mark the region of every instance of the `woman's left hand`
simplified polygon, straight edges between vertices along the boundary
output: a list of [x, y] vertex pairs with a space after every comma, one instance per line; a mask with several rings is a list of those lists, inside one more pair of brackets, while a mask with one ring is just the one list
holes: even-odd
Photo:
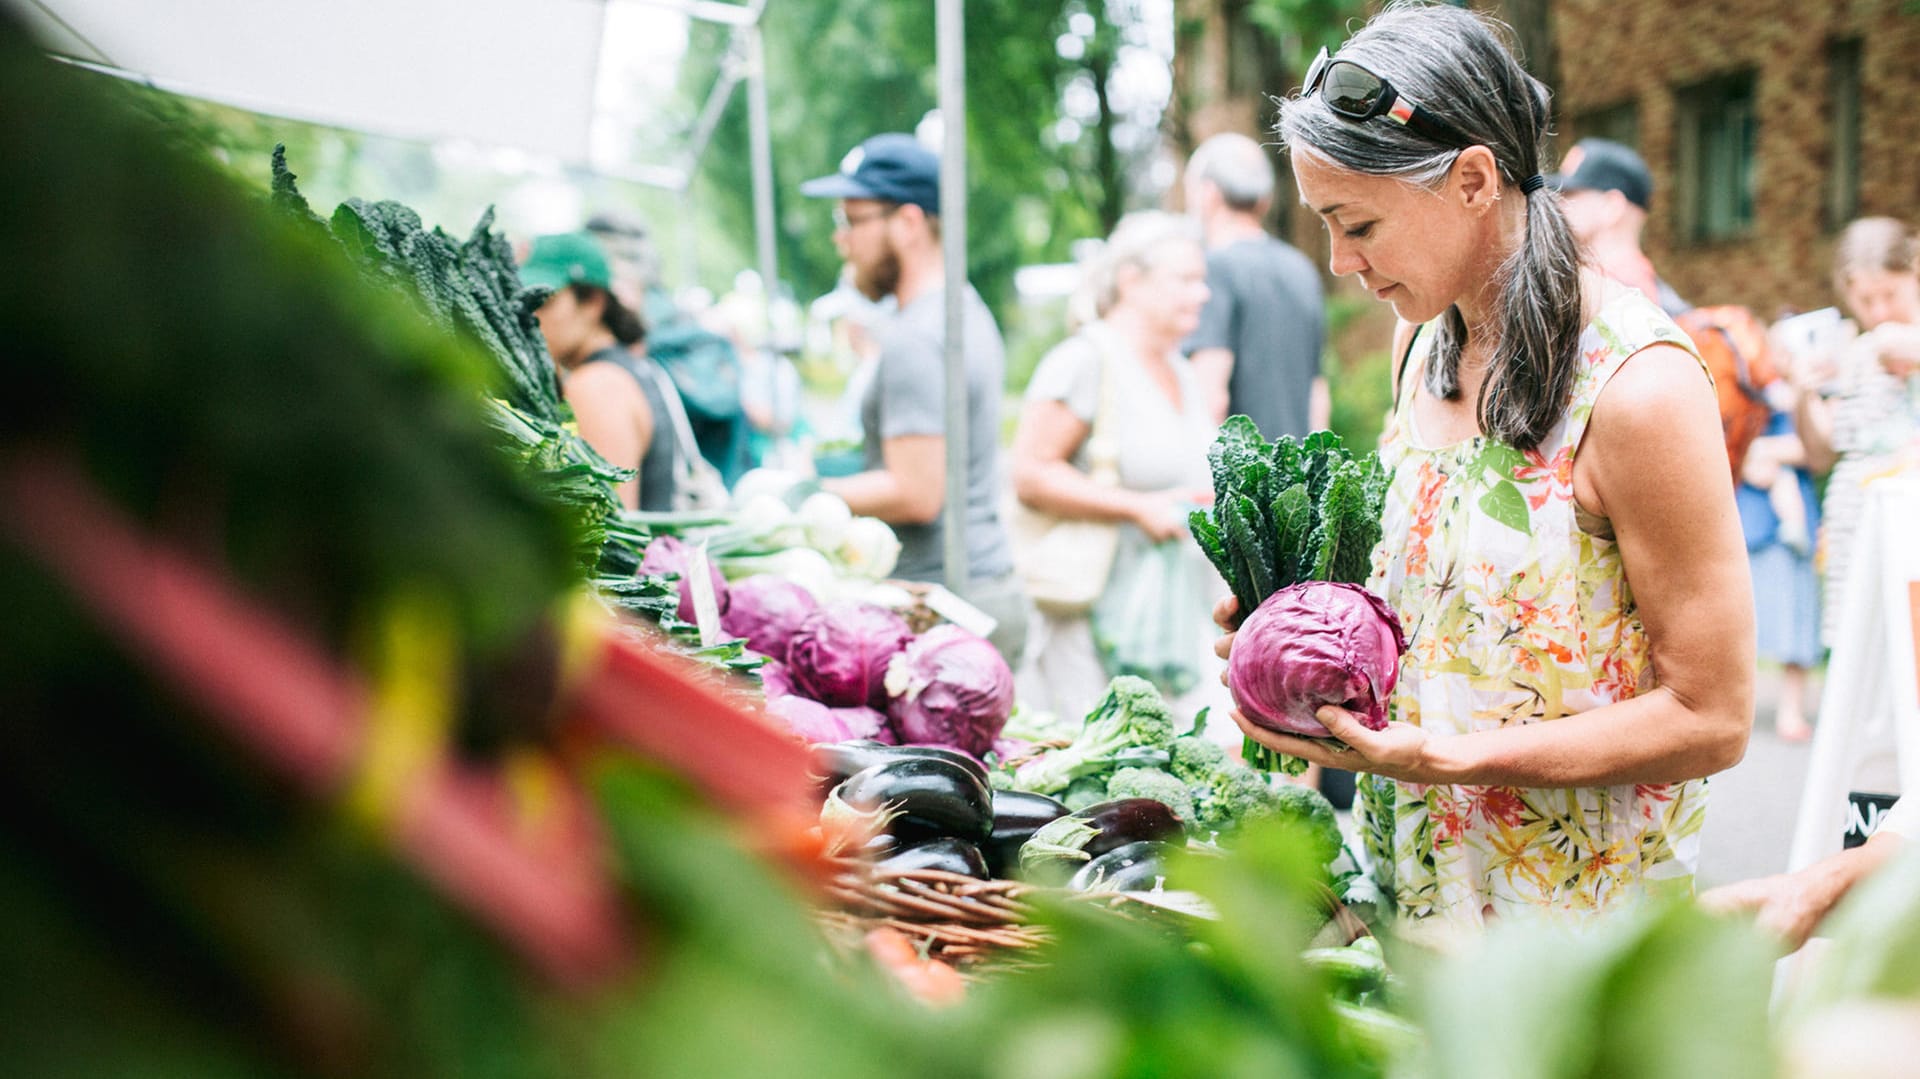
[[1252, 723], [1237, 707], [1230, 714], [1249, 738], [1275, 751], [1325, 766], [1378, 775], [1410, 783], [1436, 782], [1429, 755], [1430, 739], [1423, 729], [1403, 722], [1390, 722], [1385, 729], [1377, 731], [1366, 728], [1357, 714], [1331, 704], [1317, 710], [1315, 718], [1348, 748], [1342, 749], [1329, 742], [1280, 734]]

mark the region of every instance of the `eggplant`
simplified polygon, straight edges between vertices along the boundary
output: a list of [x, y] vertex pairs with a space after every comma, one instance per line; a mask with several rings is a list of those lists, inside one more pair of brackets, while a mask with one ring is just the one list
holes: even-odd
[[947, 746], [935, 745], [901, 745], [888, 748], [898, 756], [922, 756], [949, 761], [964, 768], [972, 774], [985, 786], [990, 786], [988, 770], [980, 760], [961, 750]]
[[988, 782], [987, 770], [981, 762], [962, 751], [940, 746], [894, 746], [872, 740], [863, 739], [837, 743], [815, 744], [810, 750], [815, 773], [823, 792], [830, 791], [855, 774], [875, 765], [904, 757], [931, 757], [949, 761], [968, 770], [985, 786]]
[[977, 843], [988, 838], [993, 825], [991, 791], [974, 773], [951, 761], [935, 756], [902, 756], [871, 766], [852, 776], [832, 790], [822, 811], [823, 818], [852, 815], [863, 817], [871, 830], [888, 834], [907, 844], [947, 836]]
[[1095, 891], [1151, 891], [1166, 875], [1166, 855], [1170, 848], [1165, 842], [1142, 841], [1123, 845], [1097, 857], [1081, 866], [1067, 884], [1069, 890], [1078, 892]]
[[993, 822], [990, 836], [982, 848], [993, 875], [1000, 878], [1018, 865], [1020, 849], [1037, 830], [1068, 813], [1067, 807], [1054, 799], [1040, 794], [1019, 791], [993, 790], [992, 795]]
[[882, 869], [908, 871], [926, 869], [940, 870], [982, 880], [989, 879], [989, 870], [984, 856], [977, 844], [951, 837], [941, 837], [902, 849], [882, 859], [877, 866]]
[[814, 744], [809, 750], [815, 775], [823, 791], [830, 791], [853, 775], [888, 759], [884, 752], [893, 748], [877, 741], [869, 740], [856, 740], [847, 742]]
[[1127, 844], [1144, 841], [1172, 841], [1183, 834], [1183, 824], [1166, 805], [1150, 798], [1129, 798], [1100, 803], [1064, 816], [1040, 828], [1019, 851], [1021, 878], [1041, 883], [1063, 884], [1083, 863]]

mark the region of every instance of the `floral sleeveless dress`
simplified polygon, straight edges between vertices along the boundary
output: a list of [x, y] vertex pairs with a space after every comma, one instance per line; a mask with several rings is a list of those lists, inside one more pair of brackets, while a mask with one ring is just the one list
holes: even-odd
[[[1433, 333], [1419, 333], [1380, 452], [1392, 478], [1370, 586], [1399, 613], [1409, 641], [1390, 714], [1440, 737], [1555, 720], [1650, 691], [1657, 685], [1648, 644], [1609, 524], [1580, 510], [1573, 497], [1573, 466], [1595, 402], [1610, 378], [1634, 352], [1658, 342], [1695, 350], [1667, 315], [1635, 291], [1609, 300], [1581, 336], [1582, 361], [1566, 417], [1534, 453], [1483, 436], [1445, 447], [1427, 447], [1417, 436], [1410, 405]], [[1381, 885], [1407, 920], [1437, 919], [1433, 928], [1472, 928], [1495, 916], [1524, 911], [1592, 912], [1646, 891], [1691, 891], [1706, 803], [1706, 782], [1571, 789], [1412, 785], [1363, 776], [1356, 812]]]

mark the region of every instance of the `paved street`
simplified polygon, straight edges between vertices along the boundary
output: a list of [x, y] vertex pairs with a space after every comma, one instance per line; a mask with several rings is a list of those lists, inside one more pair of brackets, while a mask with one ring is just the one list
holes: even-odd
[[[1777, 673], [1763, 669], [1758, 680], [1758, 717], [1745, 759], [1733, 769], [1712, 778], [1708, 817], [1698, 880], [1701, 888], [1785, 870], [1810, 753], [1810, 742], [1786, 743], [1772, 734], [1773, 702], [1777, 687]], [[1824, 680], [1816, 674], [1810, 691], [1815, 705]]]

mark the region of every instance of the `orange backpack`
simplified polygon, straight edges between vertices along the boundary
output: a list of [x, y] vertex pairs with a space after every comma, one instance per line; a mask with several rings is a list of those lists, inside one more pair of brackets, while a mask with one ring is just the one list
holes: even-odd
[[1772, 413], [1763, 390], [1780, 376], [1769, 353], [1766, 327], [1748, 308], [1732, 305], [1694, 308], [1675, 319], [1699, 352], [1714, 381], [1729, 462], [1737, 485], [1745, 455], [1753, 441], [1765, 431]]

